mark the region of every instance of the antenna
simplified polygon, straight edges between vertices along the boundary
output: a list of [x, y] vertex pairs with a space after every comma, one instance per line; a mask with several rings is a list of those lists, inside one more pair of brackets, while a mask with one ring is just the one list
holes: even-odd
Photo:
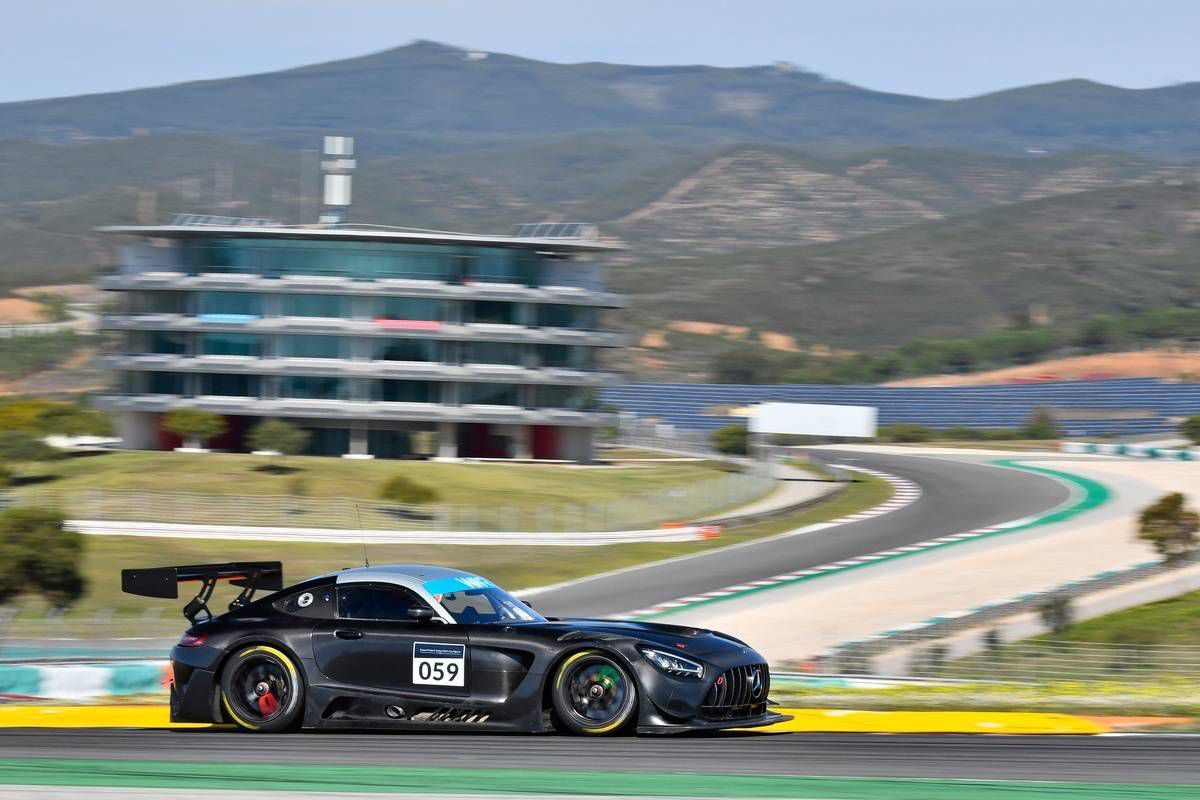
[[370, 567], [367, 546], [367, 538], [361, 522], [361, 516], [359, 504], [355, 503], [355, 507], [357, 522], [360, 532], [363, 536], [362, 540], [364, 560], [364, 567]]

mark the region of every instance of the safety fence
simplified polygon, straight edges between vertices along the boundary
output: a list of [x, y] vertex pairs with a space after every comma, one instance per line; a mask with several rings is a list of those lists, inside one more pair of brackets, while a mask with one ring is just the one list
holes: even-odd
[[2, 504], [60, 508], [68, 518], [93, 521], [117, 521], [360, 530], [567, 532], [639, 530], [668, 522], [687, 521], [745, 504], [770, 491], [771, 479], [759, 474], [729, 473], [679, 486], [600, 501], [554, 502], [526, 505], [497, 503], [489, 505], [402, 505], [355, 498], [260, 495], [227, 495], [196, 493], [96, 489], [63, 491], [27, 489], [9, 495]]
[[1036, 683], [1056, 681], [1120, 681], [1194, 675], [1200, 666], [1200, 646], [1064, 641], [1054, 640], [1045, 635], [1006, 643], [1003, 631], [1008, 623], [1034, 617], [1033, 626], [1045, 630], [1048, 619], [1058, 614], [1065, 621], [1073, 616], [1073, 605], [1099, 593], [1175, 575], [1187, 575], [1200, 561], [1199, 555], [1175, 563], [1147, 562], [1126, 570], [1114, 570], [1088, 578], [970, 610], [953, 612], [859, 641], [845, 643], [817, 659], [822, 672], [850, 675], [888, 674], [922, 678]]

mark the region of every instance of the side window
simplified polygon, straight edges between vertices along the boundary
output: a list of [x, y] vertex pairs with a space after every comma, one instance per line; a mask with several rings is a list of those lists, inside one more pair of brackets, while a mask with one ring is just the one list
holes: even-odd
[[339, 618], [362, 619], [408, 621], [408, 609], [415, 606], [427, 607], [426, 603], [418, 596], [410, 590], [400, 586], [377, 586], [348, 585], [339, 588], [337, 594]]
[[294, 592], [274, 603], [277, 609], [286, 613], [303, 617], [318, 618], [332, 618], [333, 612], [334, 588], [330, 585], [304, 588], [304, 590]]

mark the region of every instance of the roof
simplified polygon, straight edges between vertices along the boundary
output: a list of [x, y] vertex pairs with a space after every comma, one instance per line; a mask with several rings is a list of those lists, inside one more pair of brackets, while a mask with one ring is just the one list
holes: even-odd
[[406, 579], [422, 583], [429, 581], [463, 577], [472, 578], [479, 577], [472, 573], [442, 566], [414, 564], [395, 564], [393, 565], [376, 565], [346, 569], [330, 573], [320, 577], [336, 576], [338, 583], [344, 583], [364, 581], [379, 581], [387, 583], [405, 582]]
[[623, 249], [619, 245], [602, 243], [594, 240], [565, 238], [538, 238], [390, 228], [383, 226], [345, 226], [311, 227], [275, 225], [199, 224], [167, 224], [163, 225], [116, 225], [97, 228], [99, 232], [158, 238], [234, 237], [416, 243], [440, 245], [496, 246], [559, 252], [603, 252]]

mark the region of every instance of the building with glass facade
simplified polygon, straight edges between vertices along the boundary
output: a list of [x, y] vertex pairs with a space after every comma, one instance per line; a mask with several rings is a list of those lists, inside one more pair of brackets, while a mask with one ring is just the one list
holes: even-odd
[[619, 383], [619, 376], [600, 367], [599, 351], [625, 344], [622, 335], [601, 328], [601, 311], [624, 306], [623, 298], [604, 289], [599, 255], [610, 249], [578, 226], [525, 226], [515, 236], [482, 236], [346, 226], [298, 228], [262, 220], [187, 217], [169, 225], [108, 227], [103, 231], [139, 238], [122, 249], [120, 270], [99, 280], [103, 288], [121, 293], [120, 310], [103, 318], [103, 328], [119, 333], [120, 345], [104, 357], [115, 376], [114, 388], [98, 401], [115, 415], [126, 448], [167, 449], [180, 443], [162, 427], [163, 414], [178, 408], [199, 408], [225, 415], [229, 430], [210, 447], [245, 452], [247, 431], [264, 418], [282, 418], [310, 431], [310, 454], [389, 458], [418, 456], [590, 460], [595, 429], [615, 422], [597, 408], [597, 388]]

